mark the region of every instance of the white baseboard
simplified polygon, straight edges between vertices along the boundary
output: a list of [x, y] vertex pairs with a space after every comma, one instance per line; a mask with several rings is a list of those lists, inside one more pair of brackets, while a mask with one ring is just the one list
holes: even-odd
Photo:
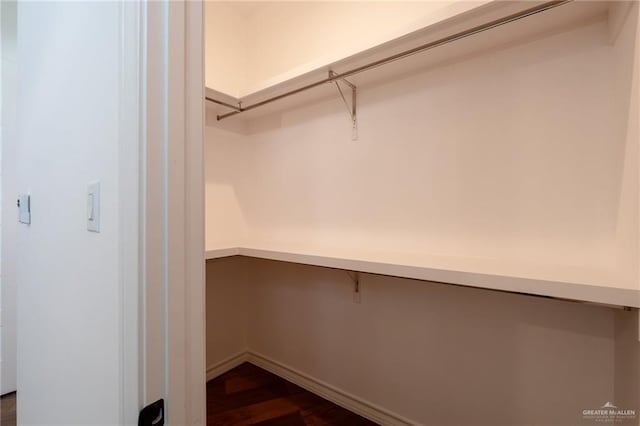
[[215, 364], [207, 367], [206, 374], [206, 380], [209, 381], [227, 372], [248, 360], [248, 352], [243, 351]]
[[409, 425], [414, 426], [419, 424], [374, 404], [366, 401], [331, 385], [271, 359], [263, 355], [253, 352], [248, 352], [245, 356], [245, 360], [293, 383], [340, 406], [364, 417], [378, 424], [386, 426], [401, 426]]

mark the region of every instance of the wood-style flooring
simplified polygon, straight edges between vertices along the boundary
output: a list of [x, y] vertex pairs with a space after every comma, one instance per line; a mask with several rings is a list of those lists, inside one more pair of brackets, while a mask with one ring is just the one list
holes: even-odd
[[[245, 363], [207, 383], [207, 426], [241, 426], [248, 425], [271, 426], [368, 426], [376, 424], [353, 413], [264, 370], [249, 363]], [[16, 393], [11, 393], [0, 398], [0, 426], [16, 426]]]
[[242, 426], [246, 425], [277, 426], [365, 426], [376, 425], [370, 421], [297, 386], [252, 364], [245, 363], [207, 383], [207, 426]]
[[3, 395], [0, 399], [0, 426], [16, 426], [16, 393], [14, 392], [6, 395]]

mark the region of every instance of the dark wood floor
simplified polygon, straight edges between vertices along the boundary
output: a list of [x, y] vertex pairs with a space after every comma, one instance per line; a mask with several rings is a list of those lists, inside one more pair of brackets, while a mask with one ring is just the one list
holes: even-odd
[[375, 424], [260, 368], [248, 363], [245, 363], [207, 383], [207, 408], [208, 426], [220, 425], [301, 426], [367, 426]]
[[0, 398], [0, 426], [16, 426], [16, 392], [9, 394], [5, 395]]
[[[208, 426], [240, 426], [249, 425], [272, 426], [369, 426], [375, 424], [262, 369], [248, 363], [245, 363], [207, 383], [207, 408]], [[16, 426], [16, 393], [3, 396], [0, 400], [0, 426]]]

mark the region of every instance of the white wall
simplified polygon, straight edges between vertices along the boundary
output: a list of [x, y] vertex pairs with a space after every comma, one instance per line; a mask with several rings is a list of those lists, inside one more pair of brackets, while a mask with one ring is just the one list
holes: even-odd
[[[638, 160], [640, 132], [640, 57], [640, 31], [638, 27], [640, 20], [640, 8], [637, 3], [630, 7], [620, 7], [610, 16], [612, 20], [622, 21], [622, 25], [618, 26], [615, 41], [616, 54], [619, 62], [617, 80], [619, 84], [617, 88], [625, 99], [626, 115], [624, 110], [619, 114], [624, 123], [622, 127], [626, 143], [626, 148], [624, 172], [625, 178], [622, 189], [620, 211], [620, 228], [629, 230], [619, 235], [619, 246], [621, 267], [634, 270], [633, 275], [638, 283], [639, 224], [638, 217], [640, 210], [637, 205], [640, 194], [640, 172], [638, 168]], [[619, 312], [616, 317], [616, 336], [615, 361], [617, 366], [616, 371], [616, 402], [630, 406], [637, 405], [640, 397], [640, 314], [637, 310], [633, 313]]]
[[[609, 43], [607, 21], [596, 21], [560, 34], [520, 42], [359, 90], [359, 141], [352, 142], [349, 122], [339, 97], [249, 121], [247, 136], [228, 130], [208, 130], [208, 155], [224, 159], [210, 166], [208, 187], [223, 186], [234, 200], [209, 194], [207, 204], [218, 210], [241, 212], [233, 217], [246, 223], [246, 237], [237, 232], [237, 238], [258, 247], [321, 249], [328, 255], [338, 250], [366, 257], [399, 258], [422, 264], [429, 255], [484, 264], [488, 271], [598, 284], [614, 282], [635, 288], [637, 262], [620, 268], [620, 237], [632, 229], [632, 221], [620, 222], [620, 210], [633, 211], [627, 195], [621, 197], [622, 188], [631, 180], [633, 193], [633, 176], [623, 175], [626, 151], [638, 143], [625, 141], [624, 122], [617, 117], [628, 113], [628, 100], [616, 90], [620, 68], [619, 53]], [[229, 229], [243, 229], [230, 221], [207, 221], [207, 248], [225, 244]], [[238, 161], [237, 149], [249, 149]], [[216, 167], [225, 160], [226, 168]]]
[[[2, 122], [3, 97], [2, 93], [3, 73], [2, 74], [3, 65], [2, 46], [4, 37], [2, 35], [2, 5], [0, 5], [0, 165], [1, 165], [1, 149], [3, 137]], [[0, 263], [0, 394], [6, 393], [3, 388], [2, 384], [3, 380], [2, 367], [2, 317], [2, 312], [1, 308], [2, 304], [2, 285], [1, 262]], [[1, 166], [0, 167], [0, 189], [1, 187]], [[0, 220], [0, 242], [1, 240], [1, 219]], [[1, 190], [0, 192], [0, 200], [1, 198]], [[1, 218], [1, 210], [0, 212], [0, 218]], [[1, 259], [1, 252], [0, 257]]]
[[610, 399], [627, 408], [636, 408], [638, 398], [637, 375], [638, 366], [637, 314], [594, 306], [403, 279], [361, 274], [361, 304], [353, 303], [353, 284], [346, 271], [255, 259], [236, 257], [207, 262], [207, 335], [208, 365], [213, 366], [242, 350], [242, 339], [246, 337], [245, 349], [301, 372], [419, 424], [474, 424], [509, 425], [532, 424], [560, 425], [581, 423], [583, 409], [598, 407]]
[[401, 1], [391, 2], [308, 1], [298, 2], [268, 1], [247, 2], [214, 1], [205, 3], [206, 15], [206, 86], [237, 97], [248, 94], [291, 77], [296, 76], [407, 34], [442, 19], [453, 11], [480, 6], [484, 1], [467, 2], [436, 1], [420, 2]]
[[207, 127], [206, 132], [205, 161], [205, 247], [209, 250], [216, 247], [234, 247], [247, 238], [246, 221], [238, 197], [237, 188], [239, 182], [243, 182], [247, 176], [245, 167], [250, 151], [243, 134], [219, 128]]
[[[121, 65], [119, 61], [121, 20], [119, 3], [37, 3], [21, 2], [18, 7], [17, 94], [17, 140], [5, 149], [4, 162], [13, 164], [14, 181], [4, 189], [14, 198], [19, 192], [29, 192], [32, 198], [32, 225], [18, 225], [10, 242], [13, 255], [3, 260], [12, 263], [11, 277], [6, 269], [6, 279], [14, 280], [18, 288], [18, 417], [20, 424], [113, 425], [120, 422], [120, 327], [118, 239], [118, 110]], [[101, 233], [89, 233], [86, 228], [86, 185], [93, 180], [101, 181]]]
[[205, 80], [206, 86], [215, 88], [234, 97], [238, 97], [246, 84], [247, 54], [247, 32], [252, 30], [246, 24], [240, 9], [230, 2], [205, 1]]
[[[4, 162], [0, 160], [0, 198], [2, 206], [0, 217], [0, 228], [2, 244], [0, 250], [2, 259], [0, 263], [1, 311], [1, 317], [0, 386], [0, 395], [16, 390], [17, 353], [16, 330], [16, 283], [11, 277], [12, 265], [6, 262], [13, 256], [11, 246], [6, 244], [7, 238], [15, 233], [15, 211], [12, 207], [15, 200], [13, 195], [4, 190], [11, 182], [12, 176], [2, 173], [5, 169]], [[10, 143], [15, 134], [16, 68], [16, 3], [12, 1], [4, 1], [0, 6], [2, 13], [0, 28], [1, 32], [0, 36], [2, 49], [1, 60], [1, 72], [0, 84], [2, 88], [0, 96], [1, 105], [0, 122], [0, 159], [4, 144]], [[11, 171], [11, 165], [7, 165]]]
[[247, 351], [247, 342], [249, 307], [249, 299], [247, 291], [247, 273], [246, 264], [242, 259], [228, 258], [223, 258], [213, 261], [208, 261], [206, 265], [206, 274], [208, 278], [206, 284], [206, 361], [208, 367], [213, 367], [231, 358]]
[[612, 88], [620, 101], [616, 103], [615, 116], [619, 133], [617, 137], [625, 142], [624, 164], [622, 165], [623, 175], [619, 197], [618, 224], [618, 256], [619, 268], [625, 270], [635, 283], [640, 284], [638, 259], [640, 234], [638, 218], [640, 214], [639, 204], [640, 186], [640, 174], [638, 158], [640, 134], [639, 127], [640, 126], [638, 109], [640, 84], [638, 77], [640, 70], [639, 62], [640, 34], [638, 27], [638, 17], [640, 13], [637, 3], [632, 7], [626, 7], [622, 4], [613, 10], [610, 16], [614, 31], [613, 36], [614, 84]]
[[639, 312], [617, 311], [615, 319], [615, 347], [614, 351], [615, 355], [615, 397], [616, 403], [620, 406], [633, 407], [638, 407], [640, 396], [640, 355]]
[[361, 276], [361, 304], [353, 304], [353, 285], [346, 272], [257, 260], [251, 263], [249, 349], [421, 424], [455, 425], [466, 424], [516, 425], [529, 424], [566, 425], [580, 423], [582, 410], [614, 397], [614, 312], [610, 310], [479, 290], [369, 275]]

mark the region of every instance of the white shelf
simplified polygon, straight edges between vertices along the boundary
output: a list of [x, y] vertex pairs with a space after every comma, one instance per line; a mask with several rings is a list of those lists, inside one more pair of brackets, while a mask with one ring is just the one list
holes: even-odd
[[230, 247], [208, 250], [205, 256], [207, 260], [233, 256], [241, 256], [302, 264], [397, 277], [473, 287], [477, 288], [526, 294], [608, 305], [640, 308], [640, 289], [620, 287], [613, 285], [594, 285], [581, 283], [536, 279], [464, 270], [365, 260], [356, 258], [334, 257], [306, 252], [297, 252], [245, 247]]
[[[235, 105], [240, 101], [246, 106], [327, 78], [329, 70], [341, 72], [364, 65], [449, 35], [521, 12], [543, 1], [527, 2], [484, 1], [476, 3], [460, 2], [425, 21], [423, 27], [391, 40], [382, 41], [376, 46], [340, 59], [315, 61], [255, 86], [253, 90], [236, 97], [215, 88], [206, 87], [206, 96]], [[412, 70], [419, 69], [511, 43], [515, 41], [543, 35], [590, 20], [597, 16], [607, 15], [617, 2], [596, 1], [592, 2], [572, 2], [542, 13], [473, 36], [375, 69], [349, 78], [357, 87], [363, 87], [403, 76]], [[290, 109], [302, 104], [336, 96], [335, 89], [331, 84], [312, 89], [307, 92], [283, 99], [263, 107], [234, 116], [231, 120], [248, 120], [276, 112]], [[224, 114], [233, 110], [207, 101], [208, 109], [215, 114]]]
[[233, 256], [240, 255], [241, 248], [236, 247], [229, 248], [221, 248], [217, 249], [207, 250], [205, 254], [205, 259], [208, 260], [227, 257]]

